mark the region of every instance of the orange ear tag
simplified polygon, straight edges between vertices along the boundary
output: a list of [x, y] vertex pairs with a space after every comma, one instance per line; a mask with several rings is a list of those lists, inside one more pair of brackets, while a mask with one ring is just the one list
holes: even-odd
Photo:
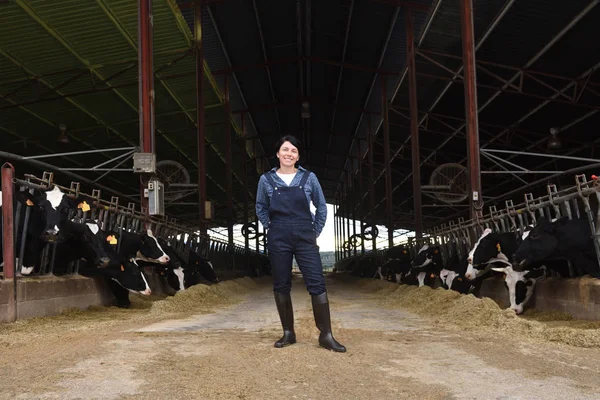
[[123, 273], [125, 270], [124, 266], [122, 264], [120, 268]]
[[497, 243], [496, 247], [499, 253], [500, 251], [501, 253], [501, 247], [500, 243]]
[[26, 200], [26, 205], [28, 206], [32, 206], [35, 204], [29, 199]]

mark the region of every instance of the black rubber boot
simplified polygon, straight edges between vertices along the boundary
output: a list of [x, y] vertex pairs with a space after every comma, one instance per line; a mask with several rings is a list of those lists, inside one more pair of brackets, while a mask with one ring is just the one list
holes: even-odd
[[317, 328], [320, 330], [319, 343], [321, 347], [337, 352], [346, 352], [346, 348], [338, 342], [335, 339], [332, 334], [331, 326], [330, 311], [327, 293], [325, 292], [320, 295], [312, 296], [312, 304], [314, 316]]
[[286, 294], [274, 292], [275, 300], [279, 314], [284, 333], [282, 338], [275, 342], [274, 347], [281, 348], [296, 343], [296, 338], [294, 330], [294, 317], [291, 296], [289, 293]]

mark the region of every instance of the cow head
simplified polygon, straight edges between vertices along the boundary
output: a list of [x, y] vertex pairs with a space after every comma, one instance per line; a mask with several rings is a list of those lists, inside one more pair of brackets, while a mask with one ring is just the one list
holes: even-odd
[[162, 264], [166, 264], [170, 262], [170, 257], [166, 254], [162, 247], [159, 243], [157, 238], [153, 235], [152, 231], [148, 229], [141, 236], [141, 242], [139, 250], [138, 259], [151, 262], [157, 262]]
[[467, 260], [468, 264], [465, 276], [467, 279], [472, 280], [482, 275], [489, 270], [488, 265], [491, 262], [498, 259], [507, 261], [507, 258], [502, 251], [499, 235], [496, 233], [492, 233], [491, 229], [486, 228], [481, 236], [470, 251]]
[[196, 253], [190, 251], [190, 257], [188, 267], [190, 271], [194, 270], [200, 273], [201, 276], [207, 280], [213, 283], [218, 283], [219, 281], [215, 271], [212, 263], [208, 260], [202, 258]]
[[513, 269], [516, 271], [522, 271], [530, 265], [543, 260], [552, 255], [558, 247], [558, 239], [555, 234], [557, 230], [567, 222], [569, 218], [563, 218], [553, 222], [549, 222], [543, 217], [538, 219], [535, 227], [529, 231], [529, 233], [521, 243], [513, 256]]
[[128, 260], [122, 260], [122, 261], [117, 269], [113, 266], [103, 269], [103, 274], [108, 276], [124, 288], [133, 293], [139, 293], [143, 295], [151, 295], [151, 290], [145, 277], [133, 258]]
[[79, 252], [80, 257], [93, 263], [94, 266], [102, 267], [106, 267], [110, 264], [111, 259], [103, 243], [105, 236], [102, 232], [97, 222], [91, 221], [82, 224], [66, 221], [63, 225], [62, 233], [61, 234], [64, 238], [64, 245], [70, 245]]
[[532, 295], [537, 281], [545, 278], [546, 274], [546, 268], [543, 266], [539, 269], [528, 271], [517, 272], [510, 266], [498, 268], [495, 267], [491, 268], [495, 271], [504, 273], [504, 282], [509, 292], [510, 309], [514, 310], [517, 315], [521, 314]]
[[450, 289], [452, 286], [453, 281], [456, 277], [458, 274], [457, 272], [446, 269], [442, 269], [439, 275], [442, 283], [442, 287], [446, 289]]
[[432, 246], [425, 244], [419, 251], [419, 252], [415, 258], [411, 263], [412, 268], [424, 268], [430, 264], [435, 263], [441, 264], [441, 258], [439, 246]]

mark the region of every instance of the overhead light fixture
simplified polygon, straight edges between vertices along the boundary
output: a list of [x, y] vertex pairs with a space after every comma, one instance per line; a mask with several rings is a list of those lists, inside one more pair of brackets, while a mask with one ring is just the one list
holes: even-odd
[[308, 119], [312, 116], [310, 114], [309, 103], [306, 101], [305, 100], [302, 104], [302, 108], [301, 117], [303, 119]]
[[59, 127], [61, 133], [60, 134], [58, 138], [58, 141], [63, 144], [67, 144], [71, 141], [66, 133], [66, 125], [64, 124], [60, 124]]
[[558, 135], [561, 129], [554, 127], [550, 129], [550, 136], [548, 140], [547, 147], [550, 150], [554, 150], [562, 148], [562, 143]]

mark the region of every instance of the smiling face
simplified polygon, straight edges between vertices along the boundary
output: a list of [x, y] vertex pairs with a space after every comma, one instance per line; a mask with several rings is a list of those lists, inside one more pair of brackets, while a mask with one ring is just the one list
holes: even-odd
[[299, 160], [299, 151], [293, 144], [286, 140], [280, 147], [277, 153], [277, 157], [278, 157], [281, 167], [294, 167]]

